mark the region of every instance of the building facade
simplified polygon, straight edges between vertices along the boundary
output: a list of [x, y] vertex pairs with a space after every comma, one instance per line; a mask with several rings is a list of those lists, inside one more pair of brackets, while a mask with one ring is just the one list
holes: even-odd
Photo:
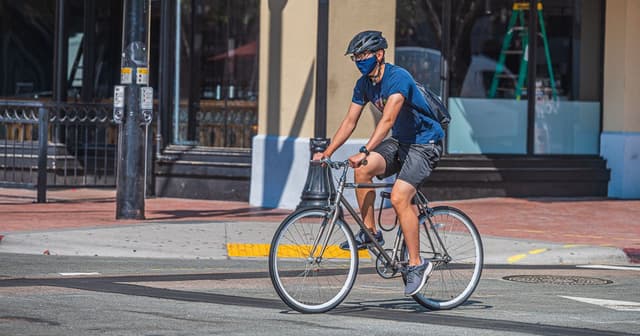
[[[626, 198], [640, 198], [640, 120], [635, 52], [640, 50], [633, 33], [640, 31], [640, 4], [632, 0], [567, 0], [539, 1], [487, 0], [329, 1], [327, 132], [330, 138], [344, 117], [359, 73], [344, 51], [351, 37], [361, 30], [381, 30], [389, 42], [385, 60], [405, 67], [419, 81], [441, 95], [451, 111], [453, 120], [447, 131], [445, 155], [426, 191], [435, 198], [494, 196], [604, 196]], [[161, 196], [248, 200], [255, 206], [295, 208], [307, 177], [310, 138], [314, 137], [317, 17], [317, 1], [285, 0], [150, 0], [150, 82], [157, 94], [153, 136], [149, 144], [154, 162], [150, 189]], [[20, 2], [0, 0], [2, 41], [0, 100], [13, 101], [111, 102], [113, 85], [118, 84], [122, 29], [122, 1], [69, 0]], [[368, 140], [380, 113], [368, 106], [351, 139], [335, 156], [345, 158]], [[7, 125], [0, 137], [13, 137]]]

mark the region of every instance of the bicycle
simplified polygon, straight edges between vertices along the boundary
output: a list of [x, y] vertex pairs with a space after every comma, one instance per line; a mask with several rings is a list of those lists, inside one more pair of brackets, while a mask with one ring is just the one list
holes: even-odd
[[[404, 241], [401, 228], [397, 228], [392, 249], [385, 249], [376, 241], [354, 209], [343, 195], [345, 188], [390, 188], [393, 183], [346, 183], [346, 176], [349, 169], [348, 161], [332, 161], [324, 158], [323, 163], [333, 169], [342, 169], [335, 194], [327, 207], [305, 208], [294, 211], [280, 224], [271, 242], [269, 257], [269, 272], [272, 283], [279, 297], [291, 308], [302, 313], [322, 313], [333, 309], [345, 299], [353, 287], [357, 275], [359, 258], [365, 256], [369, 250], [375, 259], [375, 267], [377, 274], [386, 279], [397, 277], [399, 272], [406, 285], [403, 272], [408, 263], [408, 251]], [[483, 248], [481, 238], [471, 219], [459, 209], [447, 206], [430, 207], [426, 197], [419, 189], [414, 199], [419, 214], [420, 236], [420, 254], [435, 264], [426, 285], [412, 298], [421, 305], [432, 310], [452, 309], [464, 303], [473, 293], [480, 279], [483, 266]], [[366, 250], [357, 250], [353, 234], [344, 217], [342, 208], [346, 209], [360, 228], [368, 234], [371, 242]], [[382, 205], [378, 211], [378, 226], [385, 231], [391, 231], [398, 225], [397, 216], [393, 226], [389, 228], [381, 224]], [[390, 197], [390, 193], [381, 191], [382, 202]], [[338, 245], [346, 240], [349, 249], [342, 250]]]

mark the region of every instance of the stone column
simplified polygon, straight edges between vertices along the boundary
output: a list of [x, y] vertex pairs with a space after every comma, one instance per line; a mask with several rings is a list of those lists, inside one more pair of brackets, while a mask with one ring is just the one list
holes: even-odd
[[[252, 205], [293, 209], [298, 205], [309, 167], [309, 143], [314, 134], [316, 52], [318, 1], [261, 0], [259, 98], [258, 135], [253, 139], [250, 201]], [[345, 115], [351, 100], [354, 85], [359, 76], [358, 70], [350, 59], [344, 55], [348, 43], [355, 34], [364, 30], [381, 30], [389, 43], [387, 60], [392, 62], [395, 43], [395, 1], [345, 0], [330, 1], [329, 11], [327, 101], [327, 115], [326, 126], [327, 138], [331, 138]], [[349, 142], [334, 155], [334, 159], [346, 158], [348, 154], [356, 153], [373, 131], [376, 116], [367, 108]]]
[[601, 155], [607, 160], [607, 164], [611, 171], [611, 177], [608, 192], [609, 197], [622, 198], [640, 198], [640, 56], [640, 40], [637, 35], [640, 30], [640, 1], [634, 0], [607, 0], [606, 5], [603, 110], [603, 131], [601, 137]]

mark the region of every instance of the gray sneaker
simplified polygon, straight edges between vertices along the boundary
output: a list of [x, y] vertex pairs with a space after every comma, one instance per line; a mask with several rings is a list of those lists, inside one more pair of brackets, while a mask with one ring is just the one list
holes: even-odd
[[426, 282], [433, 268], [433, 264], [427, 260], [422, 259], [422, 264], [414, 266], [407, 266], [406, 277], [405, 295], [410, 296], [414, 295], [422, 289]]
[[[362, 229], [354, 236], [354, 238], [358, 250], [363, 250], [367, 248], [367, 245], [373, 243]], [[381, 231], [377, 231], [374, 235], [374, 237], [378, 243], [382, 246], [385, 242]], [[344, 250], [349, 250], [349, 245], [347, 241], [340, 243], [340, 248]]]

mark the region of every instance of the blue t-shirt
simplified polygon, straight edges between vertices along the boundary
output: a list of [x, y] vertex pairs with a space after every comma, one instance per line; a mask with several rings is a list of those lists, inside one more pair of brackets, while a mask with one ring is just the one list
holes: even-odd
[[444, 131], [438, 122], [430, 117], [432, 113], [427, 102], [417, 87], [415, 81], [409, 72], [402, 68], [389, 63], [385, 63], [385, 68], [381, 82], [374, 86], [368, 76], [362, 76], [356, 83], [353, 94], [352, 102], [364, 106], [368, 101], [382, 112], [390, 94], [400, 93], [405, 99], [404, 103], [392, 128], [392, 137], [403, 143], [427, 144], [432, 141], [436, 142], [444, 138]]

